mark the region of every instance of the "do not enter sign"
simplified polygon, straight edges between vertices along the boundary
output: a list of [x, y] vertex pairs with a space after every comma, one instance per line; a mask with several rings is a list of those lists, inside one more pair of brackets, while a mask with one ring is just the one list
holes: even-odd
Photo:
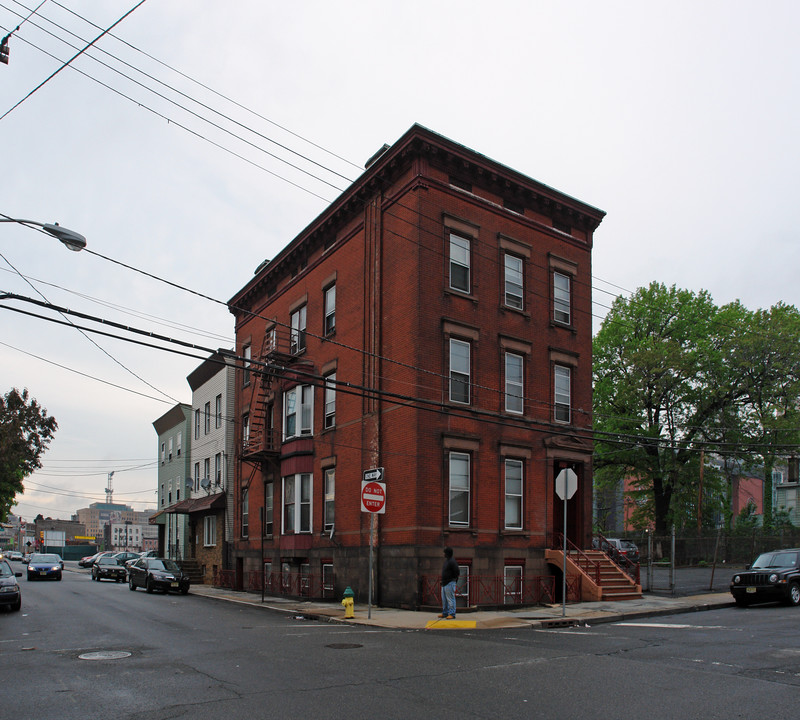
[[386, 509], [386, 487], [385, 483], [374, 481], [362, 481], [361, 494], [361, 504], [362, 512], [366, 512], [380, 514], [384, 514]]

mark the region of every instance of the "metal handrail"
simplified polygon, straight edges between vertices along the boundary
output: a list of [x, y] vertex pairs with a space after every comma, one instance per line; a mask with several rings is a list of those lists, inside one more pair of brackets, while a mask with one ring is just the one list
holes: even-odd
[[[600, 563], [591, 559], [584, 551], [567, 538], [566, 540], [568, 552], [567, 551], [568, 558], [591, 578], [597, 586], [601, 586], [601, 582]], [[552, 549], [563, 550], [564, 544], [564, 535], [556, 532], [555, 537], [556, 543]]]

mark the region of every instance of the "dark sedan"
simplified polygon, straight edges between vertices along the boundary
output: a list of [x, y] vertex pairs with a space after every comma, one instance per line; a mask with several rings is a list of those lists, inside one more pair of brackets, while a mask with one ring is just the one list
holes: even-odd
[[795, 548], [762, 553], [747, 570], [735, 574], [731, 580], [730, 591], [737, 605], [746, 606], [752, 603], [775, 601], [782, 601], [795, 606], [800, 605], [800, 549]]
[[143, 557], [131, 564], [128, 569], [128, 581], [130, 590], [135, 591], [137, 587], [143, 587], [149, 593], [158, 590], [162, 592], [177, 591], [184, 595], [188, 593], [190, 582], [188, 576], [183, 573], [177, 563], [170, 559], [147, 557]]
[[104, 579], [113, 580], [117, 582], [124, 582], [126, 579], [126, 569], [114, 556], [107, 556], [100, 558], [93, 563], [91, 572], [92, 580], [99, 581]]
[[22, 573], [18, 571], [14, 571], [6, 560], [0, 560], [0, 607], [7, 607], [14, 611], [19, 611], [21, 607], [21, 590], [17, 582], [16, 578], [21, 577]]
[[62, 579], [62, 561], [59, 555], [53, 554], [37, 554], [30, 555], [27, 567], [27, 580], [42, 579], [52, 578], [59, 581]]

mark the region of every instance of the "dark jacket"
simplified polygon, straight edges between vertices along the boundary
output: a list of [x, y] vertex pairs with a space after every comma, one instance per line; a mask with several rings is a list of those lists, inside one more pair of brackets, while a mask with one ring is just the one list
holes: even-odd
[[458, 580], [460, 572], [458, 565], [452, 556], [446, 559], [442, 568], [441, 581], [442, 586], [446, 585], [451, 582]]

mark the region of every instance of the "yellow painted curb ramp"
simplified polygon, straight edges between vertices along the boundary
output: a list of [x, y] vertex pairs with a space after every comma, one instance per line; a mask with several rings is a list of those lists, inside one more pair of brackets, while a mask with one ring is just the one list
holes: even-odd
[[476, 629], [476, 621], [469, 621], [441, 619], [433, 620], [426, 623], [426, 629]]

